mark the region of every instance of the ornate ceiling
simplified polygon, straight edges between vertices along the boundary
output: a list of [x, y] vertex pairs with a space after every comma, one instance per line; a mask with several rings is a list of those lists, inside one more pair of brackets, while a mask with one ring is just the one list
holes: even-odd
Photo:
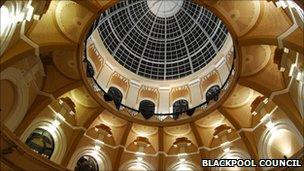
[[[99, 0], [81, 1], [55, 1], [47, 2], [35, 1], [0, 1], [1, 9], [5, 5], [12, 16], [16, 16], [16, 12], [24, 12], [24, 17], [11, 23], [1, 35], [7, 43], [0, 50], [1, 78], [1, 149], [4, 153], [1, 157], [1, 169], [12, 170], [56, 170], [73, 169], [90, 163], [102, 170], [119, 170], [138, 169], [154, 170], [201, 169], [200, 163], [202, 158], [251, 158], [256, 160], [267, 158], [299, 157], [303, 150], [303, 79], [303, 28], [296, 12], [289, 13], [289, 7], [284, 8], [273, 1], [185, 1], [181, 2], [127, 1], [123, 2]], [[105, 37], [97, 32], [92, 32], [92, 36], [86, 41], [92, 24], [96, 21], [103, 21], [102, 17], [118, 15], [117, 9], [126, 7], [121, 12], [131, 21], [136, 19], [144, 23], [131, 11], [138, 7], [147, 9], [144, 17], [153, 16], [155, 20], [170, 19], [178, 23], [177, 15], [203, 17], [202, 13], [211, 15], [205, 19], [224, 24], [230, 34], [230, 46], [235, 45], [232, 51], [223, 44], [222, 50], [201, 70], [209, 70], [205, 72], [196, 71], [184, 77], [178, 74], [169, 76], [167, 85], [152, 80], [164, 81], [164, 75], [151, 79], [153, 75], [135, 77], [133, 71], [125, 68], [116, 60], [107, 43], [100, 46]], [[105, 101], [101, 88], [107, 92], [111, 86], [120, 90], [123, 96], [121, 103], [138, 109], [141, 100], [152, 100], [156, 105], [155, 113], [171, 112], [174, 101], [187, 99], [191, 108], [206, 100], [206, 92], [212, 85], [223, 85], [234, 62], [235, 71], [228, 87], [223, 86], [218, 103], [213, 98], [207, 106], [203, 105], [196, 109], [193, 115], [181, 114], [177, 120], [169, 116], [161, 120], [155, 116], [146, 121], [140, 113], [128, 111], [126, 107], [118, 108], [113, 100]], [[28, 138], [38, 128], [43, 129], [50, 133], [54, 141], [54, 147], [50, 160], [33, 151], [25, 143]], [[92, 78], [87, 77], [87, 63], [84, 63], [84, 50], [92, 57], [89, 61], [95, 72], [93, 76], [100, 87], [96, 86]], [[115, 18], [108, 17], [110, 22], [102, 28], [120, 27], [119, 23], [114, 23]], [[178, 28], [180, 41], [187, 41], [186, 34]], [[134, 29], [146, 35], [140, 26], [135, 24]], [[124, 34], [131, 40], [134, 36], [129, 29], [130, 34]], [[194, 23], [188, 27], [200, 27], [198, 23]], [[32, 15], [25, 12], [34, 9]], [[79, 161], [83, 157], [90, 162]], [[189, 60], [190, 50], [188, 56], [182, 59]], [[188, 13], [194, 8], [196, 13]], [[99, 35], [98, 40], [93, 34]], [[159, 36], [159, 42], [164, 40]], [[86, 47], [83, 42], [89, 42]], [[160, 10], [165, 7], [169, 10]], [[128, 46], [130, 51], [135, 50]], [[147, 37], [149, 42], [151, 35]]]

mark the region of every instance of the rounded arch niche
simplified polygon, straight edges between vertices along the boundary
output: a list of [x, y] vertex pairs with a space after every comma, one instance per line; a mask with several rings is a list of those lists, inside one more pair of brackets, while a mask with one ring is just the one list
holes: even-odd
[[71, 158], [69, 163], [67, 167], [68, 169], [73, 170], [74, 170], [77, 165], [78, 160], [84, 156], [89, 156], [95, 159], [97, 163], [99, 171], [100, 170], [111, 170], [112, 168], [111, 162], [107, 155], [101, 150], [98, 150], [98, 151], [92, 147], [83, 147], [81, 148], [80, 148], [75, 152]]
[[119, 169], [119, 170], [124, 171], [135, 171], [133, 170], [148, 171], [155, 170], [155, 168], [150, 164], [143, 160], [141, 161], [136, 160], [132, 160], [127, 162], [126, 162], [121, 165]]
[[97, 162], [94, 157], [87, 155], [85, 155], [81, 157], [77, 162], [76, 166], [74, 170], [76, 171], [80, 171], [84, 170], [89, 171], [98, 171], [99, 169]]
[[60, 164], [65, 154], [67, 146], [67, 142], [66, 137], [64, 131], [59, 127], [61, 126], [56, 127], [51, 123], [53, 122], [51, 119], [47, 118], [36, 118], [31, 124], [24, 132], [20, 138], [21, 141], [25, 143], [27, 139], [32, 133], [34, 130], [38, 128], [43, 129], [49, 132], [53, 138], [54, 142], [54, 150], [50, 160]]
[[54, 139], [50, 133], [47, 130], [39, 128], [36, 128], [30, 135], [27, 139], [25, 143], [32, 149], [39, 154], [48, 158], [49, 159], [50, 159], [53, 153], [54, 149]]
[[170, 166], [169, 166], [168, 170], [183, 171], [193, 171], [200, 170], [199, 167], [197, 167], [194, 163], [187, 161], [183, 161], [185, 162], [177, 162], [173, 164]]
[[15, 86], [16, 90], [16, 99], [10, 111], [6, 114], [7, 116], [3, 122], [11, 131], [14, 131], [18, 126], [23, 119], [26, 113], [29, 103], [29, 89], [21, 71], [16, 68], [10, 67], [2, 71], [0, 76], [0, 80], [7, 80], [9, 81]]
[[10, 18], [16, 18], [17, 16], [22, 10], [24, 4], [23, 3], [25, 2], [19, 1], [7, 1], [1, 6], [0, 10], [1, 14], [1, 21], [0, 36], [1, 40], [0, 55], [1, 56], [9, 45], [16, 29], [18, 22], [18, 20], [13, 20]]
[[283, 119], [285, 120], [279, 120], [273, 123], [273, 127], [270, 129], [265, 130], [261, 137], [259, 141], [258, 148], [260, 158], [279, 158], [290, 157], [294, 154], [298, 152], [299, 149], [303, 147], [303, 137], [301, 134], [293, 124], [290, 120]]
[[[216, 158], [220, 159], [249, 159], [251, 158], [249, 154], [245, 152], [238, 149], [234, 149], [236, 150], [232, 150], [227, 153], [223, 153]], [[254, 168], [250, 168], [234, 167], [218, 167], [213, 169], [214, 170], [227, 171], [232, 170], [236, 171], [238, 170], [242, 171], [240, 170], [254, 170]]]

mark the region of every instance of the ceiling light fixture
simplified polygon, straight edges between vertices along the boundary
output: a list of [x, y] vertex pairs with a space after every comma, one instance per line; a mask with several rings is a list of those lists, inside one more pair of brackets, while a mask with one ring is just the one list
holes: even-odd
[[94, 148], [97, 152], [98, 151], [101, 149], [101, 145], [105, 144], [104, 143], [104, 142], [97, 140], [95, 140], [95, 144]]
[[271, 115], [270, 114], [266, 114], [261, 120], [262, 123], [266, 126], [268, 130], [271, 130], [274, 126], [273, 121], [272, 123]]
[[224, 152], [225, 153], [229, 153], [231, 149], [231, 142], [227, 141], [228, 142], [223, 143], [220, 145]]

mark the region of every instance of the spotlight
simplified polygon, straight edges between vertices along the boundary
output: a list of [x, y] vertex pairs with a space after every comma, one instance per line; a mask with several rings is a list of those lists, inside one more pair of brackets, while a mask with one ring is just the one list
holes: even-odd
[[95, 147], [94, 147], [96, 151], [99, 151], [101, 148], [99, 145], [95, 144]]
[[115, 99], [114, 98], [114, 103], [117, 110], [120, 110], [121, 102], [119, 100]]
[[140, 112], [146, 120], [147, 120], [153, 116], [154, 112], [144, 110], [140, 111]]
[[101, 142], [103, 141], [95, 140], [95, 144], [94, 148], [97, 152], [98, 151], [101, 149], [101, 145], [105, 143]]
[[230, 149], [231, 143], [228, 141], [223, 143], [222, 142], [221, 147], [225, 153], [226, 153], [230, 152]]
[[187, 110], [186, 114], [189, 116], [192, 116], [194, 114], [195, 110], [195, 108], [194, 108]]
[[139, 111], [143, 116], [146, 120], [150, 118], [154, 115], [155, 109], [155, 105], [152, 101], [146, 100], [144, 100], [140, 102]]
[[174, 120], [176, 120], [180, 117], [178, 116], [182, 113], [173, 113], [172, 115]]
[[266, 126], [268, 130], [272, 129], [274, 126], [273, 121], [272, 123], [271, 115], [270, 114], [266, 114], [261, 120], [262, 123]]
[[103, 95], [105, 101], [108, 102], [113, 100], [113, 99], [108, 93], [104, 93], [104, 97]]
[[143, 157], [139, 157], [138, 155], [137, 160], [139, 162], [143, 161]]
[[94, 69], [90, 62], [88, 60], [87, 62], [87, 68], [86, 69], [87, 77], [93, 78], [95, 73], [94, 70]]
[[187, 160], [184, 158], [180, 158], [179, 161], [181, 163], [183, 163]]
[[57, 128], [60, 124], [60, 121], [56, 120], [58, 119], [55, 119], [52, 124], [53, 126]]

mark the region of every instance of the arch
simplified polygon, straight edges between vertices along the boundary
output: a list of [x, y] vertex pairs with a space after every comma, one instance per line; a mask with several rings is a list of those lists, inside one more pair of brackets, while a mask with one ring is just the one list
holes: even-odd
[[143, 116], [146, 119], [148, 119], [152, 117], [155, 112], [155, 105], [153, 101], [149, 100], [142, 100], [139, 105], [139, 111]]
[[5, 80], [1, 79], [0, 82], [0, 94], [1, 94], [0, 98], [1, 104], [0, 102], [1, 116], [1, 121], [5, 120], [6, 118], [16, 106], [16, 102], [18, 97], [17, 96], [17, 89], [15, 85], [15, 84], [8, 80]]
[[26, 81], [21, 70], [18, 69], [13, 67], [9, 67], [2, 72], [0, 74], [0, 80], [7, 80], [11, 82], [16, 86], [17, 94], [17, 100], [14, 105], [14, 106], [7, 116], [7, 117], [3, 122], [12, 132], [16, 129], [23, 119], [26, 113], [29, 103], [29, 89], [27, 85]]
[[127, 162], [126, 162], [121, 165], [119, 169], [120, 170], [124, 171], [128, 170], [132, 170], [134, 167], [139, 168], [143, 170], [149, 171], [154, 170], [156, 169], [150, 164], [143, 160], [141, 161], [136, 160], [132, 160]]
[[[1, 19], [1, 34], [0, 32], [1, 39], [0, 56], [2, 56], [2, 55], [8, 46], [14, 34], [18, 21], [14, 20], [12, 22], [7, 23], [7, 21], [12, 21], [8, 18], [14, 18], [21, 12], [22, 8], [22, 1], [18, 2], [19, 1], [6, 1], [1, 7]], [[2, 18], [4, 14], [5, 16], [6, 14], [5, 18]]]
[[92, 43], [86, 47], [87, 53], [87, 59], [92, 65], [95, 71], [100, 72], [102, 69], [104, 64], [104, 60], [97, 50], [96, 49], [95, 45], [93, 44], [95, 43]]
[[200, 170], [199, 167], [197, 167], [194, 163], [187, 161], [182, 161], [184, 162], [179, 161], [179, 162], [174, 163], [168, 167], [168, 170], [184, 171], [193, 171]]
[[97, 151], [94, 147], [90, 147], [87, 146], [79, 148], [76, 152], [75, 152], [71, 158], [69, 163], [67, 167], [69, 169], [73, 171], [77, 164], [77, 162], [81, 157], [86, 156], [84, 155], [90, 156], [95, 159], [98, 165], [98, 169], [101, 170], [112, 170], [111, 160], [109, 158], [105, 153], [104, 151], [100, 150]]
[[76, 166], [74, 170], [76, 171], [80, 171], [84, 170], [89, 171], [97, 171], [99, 170], [97, 161], [93, 157], [88, 155], [85, 155], [81, 157], [77, 162]]
[[[49, 159], [50, 159], [53, 153], [54, 149], [54, 139], [50, 133], [46, 130], [41, 128], [36, 128], [30, 135], [26, 140], [25, 144], [29, 146], [32, 149], [39, 154], [48, 158]], [[42, 141], [42, 145], [41, 143]]]
[[129, 80], [123, 76], [116, 72], [114, 72], [110, 77], [107, 84], [107, 87], [114, 87], [120, 90], [122, 94], [126, 96], [128, 93], [130, 87], [129, 82]]
[[160, 96], [158, 88], [142, 87], [141, 87], [139, 91], [139, 94], [137, 98], [137, 102], [144, 100], [149, 100], [155, 103], [156, 105], [157, 106], [159, 102], [159, 94]]
[[61, 128], [60, 126], [54, 126], [52, 122], [53, 122], [53, 120], [49, 118], [41, 117], [40, 118], [36, 118], [31, 124], [24, 132], [21, 136], [20, 139], [21, 141], [25, 143], [27, 139], [30, 135], [35, 129], [40, 128], [46, 130], [50, 133], [54, 140], [54, 150], [52, 156], [50, 157], [50, 161], [51, 160], [59, 164], [60, 164], [65, 154], [67, 147], [67, 140], [64, 132]]
[[[283, 130], [288, 131], [294, 134], [297, 139], [297, 142], [303, 146], [303, 137], [301, 134], [290, 120], [284, 119], [280, 119], [273, 123], [273, 127], [270, 129], [265, 130], [261, 136], [261, 137], [258, 144], [258, 149], [260, 158], [270, 158], [269, 154], [270, 152], [270, 148], [269, 150], [270, 144], [270, 140], [275, 137], [273, 136], [279, 135], [275, 133]], [[288, 157], [290, 157], [289, 155]]]
[[[213, 71], [207, 75], [202, 78], [201, 77], [200, 84], [200, 89], [202, 93], [203, 94], [206, 90], [210, 89], [210, 87], [217, 85], [219, 85], [224, 84], [220, 81], [221, 79], [221, 75], [220, 75], [218, 70], [215, 70]], [[231, 75], [227, 74], [227, 78], [226, 79]]]
[[[304, 103], [303, 105], [304, 97], [304, 84], [303, 82], [299, 82], [298, 91], [299, 96], [298, 97], [299, 110], [301, 114], [302, 118], [304, 118]], [[302, 75], [304, 75], [304, 72], [302, 72]]]
[[191, 96], [191, 92], [189, 86], [183, 86], [185, 87], [172, 88], [169, 94], [169, 105], [172, 106], [174, 102], [177, 102], [175, 101], [183, 99], [188, 101], [190, 107], [192, 102]]
[[219, 86], [218, 85], [214, 85], [212, 86], [207, 90], [206, 95], [206, 99], [207, 103], [212, 100], [213, 100], [217, 101], [219, 97], [219, 94], [221, 90]]
[[217, 157], [215, 158], [220, 159], [227, 159], [232, 158], [245, 159], [249, 159], [250, 157], [250, 155], [239, 149], [233, 149], [235, 150], [231, 150], [227, 153], [222, 153]]
[[[239, 149], [233, 149], [235, 150], [231, 150], [227, 153], [223, 152], [225, 153], [220, 154], [217, 158], [218, 159], [249, 159], [251, 158], [249, 154]], [[223, 167], [218, 167], [213, 169], [214, 170], [256, 170], [253, 168], [241, 168], [235, 167], [231, 168]]]

